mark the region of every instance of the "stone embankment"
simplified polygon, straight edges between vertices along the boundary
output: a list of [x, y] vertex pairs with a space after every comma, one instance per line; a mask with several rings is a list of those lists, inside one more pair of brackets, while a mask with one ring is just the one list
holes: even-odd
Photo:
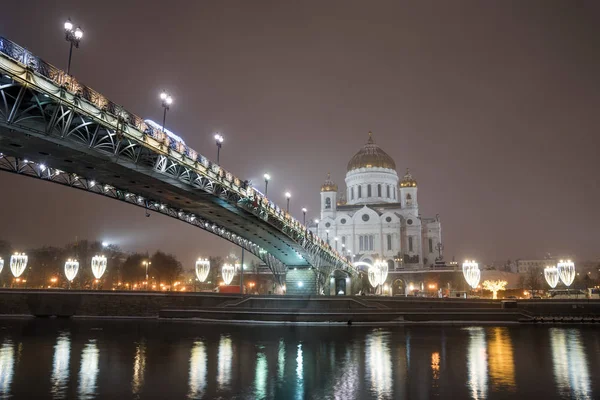
[[207, 321], [273, 323], [345, 323], [349, 324], [414, 323], [600, 323], [600, 300], [523, 300], [515, 301], [447, 299], [431, 299], [398, 297], [294, 296], [245, 296], [234, 294], [151, 292], [80, 291], [58, 290], [22, 290], [2, 289], [0, 293], [0, 314], [43, 317], [103, 317], [191, 319]]

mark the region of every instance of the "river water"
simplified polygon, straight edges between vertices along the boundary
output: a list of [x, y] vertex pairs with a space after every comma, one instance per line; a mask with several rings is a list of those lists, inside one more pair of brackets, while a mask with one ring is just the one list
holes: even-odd
[[213, 325], [183, 322], [33, 319], [0, 319], [0, 398], [27, 399], [94, 399], [178, 399], [193, 398], [216, 399], [486, 399], [522, 398], [541, 399], [600, 399], [600, 329], [592, 326], [423, 326], [375, 328], [339, 326], [335, 327]]

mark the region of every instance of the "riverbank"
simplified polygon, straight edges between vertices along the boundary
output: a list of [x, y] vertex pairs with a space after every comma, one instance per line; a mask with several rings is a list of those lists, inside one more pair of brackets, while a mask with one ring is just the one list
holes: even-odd
[[244, 296], [237, 294], [161, 292], [78, 291], [62, 290], [22, 290], [0, 289], [0, 315], [29, 315], [37, 317], [79, 317], [181, 319], [235, 323], [253, 322], [268, 323], [396, 324], [415, 323], [518, 323], [600, 323], [600, 300], [516, 300], [506, 301], [496, 300], [434, 299], [403, 297], [357, 296]]

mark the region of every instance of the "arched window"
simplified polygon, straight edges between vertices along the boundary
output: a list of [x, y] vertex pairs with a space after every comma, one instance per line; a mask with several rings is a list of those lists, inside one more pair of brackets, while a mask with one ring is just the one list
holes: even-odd
[[393, 192], [393, 199], [396, 200], [396, 190], [391, 191]]
[[412, 252], [413, 250], [413, 238], [414, 237], [410, 236], [408, 238], [408, 243], [409, 251]]
[[388, 184], [386, 189], [387, 193], [387, 198], [390, 198], [390, 187]]
[[352, 187], [351, 190], [351, 200], [354, 200], [354, 187]]
[[387, 234], [387, 251], [392, 250], [392, 236], [391, 234]]
[[372, 195], [371, 187], [370, 183], [367, 187], [367, 197], [371, 197]]
[[412, 203], [412, 197], [410, 193], [406, 195], [406, 203], [407, 205], [411, 205]]
[[382, 197], [382, 188], [381, 184], [378, 184], [378, 197]]
[[395, 269], [394, 261], [393, 260], [389, 260], [387, 261], [388, 265], [388, 270], [390, 271]]
[[362, 196], [362, 187], [360, 186], [358, 186], [358, 198], [359, 200]]
[[325, 207], [326, 209], [330, 209], [331, 207], [331, 200], [328, 196], [325, 201]]

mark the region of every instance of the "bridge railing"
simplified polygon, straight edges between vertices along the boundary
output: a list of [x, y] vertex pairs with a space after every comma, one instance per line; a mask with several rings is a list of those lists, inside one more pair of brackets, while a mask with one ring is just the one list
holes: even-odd
[[276, 204], [252, 189], [247, 182], [240, 179], [185, 144], [169, 136], [162, 131], [145, 122], [142, 118], [128, 111], [123, 107], [111, 101], [100, 93], [82, 83], [64, 71], [46, 62], [23, 47], [5, 38], [0, 36], [0, 53], [22, 65], [27, 70], [40, 76], [68, 92], [72, 95], [89, 103], [102, 112], [111, 114], [117, 122], [117, 130], [119, 123], [125, 123], [140, 132], [142, 137], [146, 135], [155, 140], [157, 146], [149, 141], [144, 143], [151, 146], [158, 152], [162, 152], [162, 144], [170, 150], [166, 153], [172, 156], [174, 151], [178, 160], [183, 161], [187, 158], [190, 162], [183, 162], [189, 167], [193, 168], [199, 173], [214, 179], [218, 178], [225, 181], [232, 190], [236, 190], [241, 197], [245, 197], [265, 208], [270, 217], [277, 219], [298, 233], [302, 234], [317, 244], [325, 251], [338, 259], [345, 260], [345, 258], [322, 239], [308, 231], [308, 228], [282, 209]]

